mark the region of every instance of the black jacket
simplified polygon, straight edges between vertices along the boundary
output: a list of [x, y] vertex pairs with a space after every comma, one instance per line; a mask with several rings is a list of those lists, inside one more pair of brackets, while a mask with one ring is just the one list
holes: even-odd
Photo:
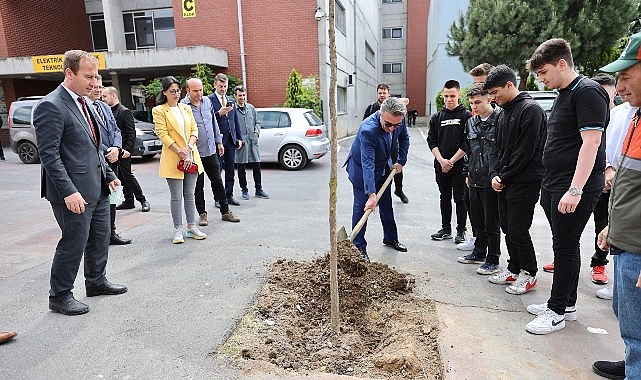
[[503, 110], [497, 119], [496, 124], [497, 138], [495, 148], [490, 156], [490, 179], [498, 175], [503, 184], [541, 182], [544, 171], [542, 160], [542, 156], [547, 134], [547, 118], [544, 111], [529, 94], [522, 92], [511, 101], [503, 106]]
[[474, 116], [468, 120], [465, 131], [466, 135], [465, 148], [468, 159], [467, 173], [469, 178], [469, 185], [472, 187], [487, 188], [491, 187], [490, 168], [490, 155], [493, 150], [496, 143], [496, 121], [499, 115], [503, 110], [497, 106], [487, 120], [483, 121], [479, 115]]
[[126, 107], [119, 103], [111, 107], [112, 112], [116, 120], [116, 123], [121, 132], [122, 138], [122, 148], [133, 154], [133, 150], [135, 143], [136, 136], [135, 123], [132, 111]]
[[[431, 117], [430, 120], [427, 140], [430, 151], [438, 147], [442, 156], [447, 159], [451, 158], [459, 149], [464, 149], [465, 131], [465, 126], [468, 120], [471, 116], [471, 112], [462, 105], [458, 105], [454, 110], [450, 110], [445, 107]], [[460, 159], [454, 165], [453, 172], [462, 173], [464, 168], [464, 160]], [[441, 166], [435, 158], [434, 165], [436, 171], [441, 171]]]
[[366, 109], [362, 120], [364, 120], [372, 114], [380, 110], [381, 105], [382, 104], [377, 101], [371, 103]]

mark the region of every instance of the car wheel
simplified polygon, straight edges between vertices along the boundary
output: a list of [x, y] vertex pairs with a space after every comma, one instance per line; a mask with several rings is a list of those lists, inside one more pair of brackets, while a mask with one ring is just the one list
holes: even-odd
[[282, 148], [279, 154], [279, 162], [282, 167], [287, 170], [299, 170], [305, 167], [308, 161], [306, 152], [303, 148], [297, 145], [287, 145]]
[[19, 157], [23, 163], [28, 164], [32, 164], [39, 163], [39, 154], [36, 146], [32, 143], [28, 141], [24, 141], [26, 142], [22, 142], [18, 145], [17, 152]]

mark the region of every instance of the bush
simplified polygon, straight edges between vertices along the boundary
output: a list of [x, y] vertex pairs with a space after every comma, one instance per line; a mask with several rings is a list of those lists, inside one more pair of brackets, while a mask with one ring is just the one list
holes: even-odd
[[[468, 98], [467, 93], [469, 89], [467, 88], [461, 88], [461, 96], [458, 103], [464, 105], [465, 108], [470, 109], [469, 99]], [[436, 106], [437, 108], [437, 112], [441, 110], [444, 106], [443, 91], [442, 88], [438, 93], [435, 99]]]

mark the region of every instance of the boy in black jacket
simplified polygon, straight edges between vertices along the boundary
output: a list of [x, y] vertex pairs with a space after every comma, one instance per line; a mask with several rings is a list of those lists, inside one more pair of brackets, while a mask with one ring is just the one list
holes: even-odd
[[430, 237], [434, 240], [452, 239], [451, 219], [452, 215], [452, 195], [456, 206], [457, 232], [455, 243], [461, 243], [465, 241], [465, 237], [467, 217], [467, 211], [464, 199], [465, 176], [463, 172], [464, 163], [462, 159], [464, 155], [463, 147], [465, 126], [472, 113], [463, 106], [458, 104], [461, 95], [459, 81], [449, 80], [444, 84], [443, 95], [445, 107], [430, 118], [430, 126], [427, 139], [428, 145], [435, 157], [434, 165], [436, 173], [436, 181], [438, 185], [440, 194], [440, 208], [442, 220], [442, 228]]
[[492, 69], [484, 85], [490, 96], [503, 110], [496, 122], [497, 139], [495, 149], [490, 156], [490, 175], [493, 190], [498, 191], [500, 224], [503, 231], [509, 256], [507, 269], [491, 277], [488, 281], [498, 284], [510, 284], [506, 289], [507, 293], [519, 295], [531, 291], [536, 285], [537, 262], [529, 230], [533, 221], [534, 208], [539, 197], [540, 187], [543, 174], [542, 154], [546, 138], [546, 117], [544, 111], [530, 95], [518, 90], [514, 71], [505, 65], [500, 65]]

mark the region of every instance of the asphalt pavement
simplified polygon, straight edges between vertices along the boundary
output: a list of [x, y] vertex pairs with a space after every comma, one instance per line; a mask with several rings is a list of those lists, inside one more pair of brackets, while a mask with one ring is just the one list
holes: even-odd
[[[107, 278], [130, 287], [125, 295], [85, 298], [82, 273], [75, 283], [75, 297], [91, 306], [89, 314], [71, 317], [50, 312], [47, 307], [49, 270], [59, 231], [48, 203], [39, 196], [40, 165], [23, 165], [14, 153], [4, 150], [8, 160], [0, 164], [0, 330], [12, 330], [20, 333], [13, 341], [0, 345], [0, 379], [150, 379], [163, 378], [226, 379], [295, 378], [290, 374], [250, 375], [241, 372], [215, 352], [238, 322], [264, 282], [268, 266], [278, 258], [310, 260], [329, 251], [328, 202], [329, 156], [313, 162], [302, 171], [288, 172], [275, 165], [263, 165], [263, 184], [272, 199], [251, 198], [231, 210], [242, 219], [240, 223], [223, 222], [207, 188], [210, 225], [202, 228], [208, 239], [173, 246], [167, 183], [158, 177], [158, 158], [132, 165], [152, 208], [150, 213], [141, 213], [139, 203], [135, 210], [118, 211], [117, 224], [120, 235], [134, 240], [131, 245], [110, 248]], [[601, 379], [590, 370], [594, 360], [622, 360], [624, 349], [610, 302], [598, 299], [593, 294], [602, 287], [591, 283], [589, 263], [593, 241], [593, 225], [590, 221], [582, 240], [582, 268], [579, 287], [578, 322], [568, 322], [565, 329], [543, 337], [526, 333], [525, 324], [534, 318], [524, 309], [528, 304], [546, 302], [553, 275], [539, 271], [539, 287], [524, 296], [513, 296], [474, 272], [477, 266], [460, 264], [455, 259], [464, 253], [456, 250], [453, 241], [432, 242], [428, 236], [440, 228], [438, 192], [434, 179], [433, 158], [424, 139], [424, 130], [412, 127], [409, 160], [405, 170], [405, 191], [411, 202], [404, 205], [394, 196], [394, 205], [400, 240], [410, 251], [402, 254], [382, 245], [382, 231], [377, 213], [371, 216], [367, 234], [369, 257], [416, 276], [416, 296], [435, 299], [442, 327], [441, 348], [446, 379]], [[541, 208], [537, 206], [532, 232], [540, 268], [552, 260], [550, 230]], [[351, 227], [351, 187], [343, 169], [339, 167], [338, 226]], [[352, 139], [344, 139], [337, 159], [341, 167]], [[505, 247], [500, 264], [505, 265]], [[305, 378], [334, 378], [320, 375]]]

